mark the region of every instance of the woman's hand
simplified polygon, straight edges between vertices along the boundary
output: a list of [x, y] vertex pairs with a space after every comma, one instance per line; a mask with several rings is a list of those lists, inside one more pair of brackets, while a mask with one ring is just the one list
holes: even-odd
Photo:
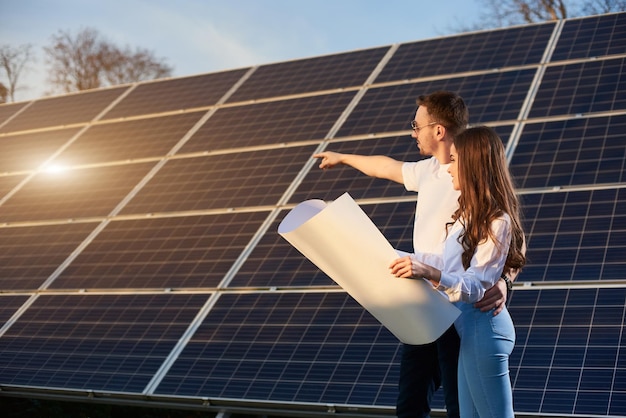
[[409, 256], [405, 256], [397, 259], [392, 262], [389, 267], [391, 272], [395, 277], [404, 278], [410, 278], [414, 279], [419, 278], [425, 278], [433, 283], [434, 286], [438, 286], [441, 276], [441, 272], [437, 269], [433, 267], [416, 260]]

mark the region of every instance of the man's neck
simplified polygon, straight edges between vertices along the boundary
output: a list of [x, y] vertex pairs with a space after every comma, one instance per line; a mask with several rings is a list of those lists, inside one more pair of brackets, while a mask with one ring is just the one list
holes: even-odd
[[450, 152], [451, 144], [447, 145], [448, 143], [443, 144], [442, 142], [442, 145], [432, 156], [434, 157], [438, 160], [441, 165], [448, 164], [450, 163]]

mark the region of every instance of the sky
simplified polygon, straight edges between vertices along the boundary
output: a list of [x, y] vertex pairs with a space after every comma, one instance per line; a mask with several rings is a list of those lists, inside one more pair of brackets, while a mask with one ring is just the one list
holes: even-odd
[[470, 27], [479, 20], [478, 0], [417, 1], [412, 0], [118, 0], [0, 0], [0, 43], [15, 47], [31, 43], [35, 62], [22, 73], [18, 84], [24, 87], [16, 92], [16, 102], [43, 96], [48, 90], [44, 46], [51, 45], [51, 36], [63, 31], [74, 35], [84, 28], [95, 29], [105, 39], [121, 48], [148, 49], [173, 68], [173, 77], [193, 75], [247, 67], [441, 37], [457, 33], [460, 27]]

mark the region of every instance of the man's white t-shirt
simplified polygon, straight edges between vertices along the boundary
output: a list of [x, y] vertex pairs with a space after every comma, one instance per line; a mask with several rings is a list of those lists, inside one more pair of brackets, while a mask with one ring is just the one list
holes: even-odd
[[458, 199], [461, 193], [453, 188], [452, 178], [447, 171], [449, 164], [441, 165], [435, 157], [415, 162], [407, 162], [403, 164], [402, 169], [404, 183], [406, 190], [418, 192], [413, 233], [414, 252], [437, 255], [441, 255], [443, 251], [443, 245], [446, 235], [446, 224], [452, 221], [452, 215], [458, 207]]

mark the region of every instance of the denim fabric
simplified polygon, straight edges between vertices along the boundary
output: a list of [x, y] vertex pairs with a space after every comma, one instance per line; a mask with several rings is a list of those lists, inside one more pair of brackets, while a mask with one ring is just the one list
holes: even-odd
[[431, 409], [430, 405], [435, 392], [443, 383], [444, 395], [449, 418], [458, 418], [457, 375], [457, 363], [459, 348], [459, 337], [453, 325], [435, 342], [423, 345], [403, 345], [400, 369], [399, 392], [396, 408], [397, 418], [429, 418]]
[[506, 306], [498, 316], [493, 316], [493, 311], [482, 312], [471, 304], [460, 302], [454, 303], [462, 312], [455, 322], [455, 326], [460, 336], [461, 346], [459, 357], [458, 370], [459, 401], [462, 418], [514, 418], [511, 386], [509, 372], [509, 356], [513, 349], [515, 341], [515, 332], [513, 323]]

